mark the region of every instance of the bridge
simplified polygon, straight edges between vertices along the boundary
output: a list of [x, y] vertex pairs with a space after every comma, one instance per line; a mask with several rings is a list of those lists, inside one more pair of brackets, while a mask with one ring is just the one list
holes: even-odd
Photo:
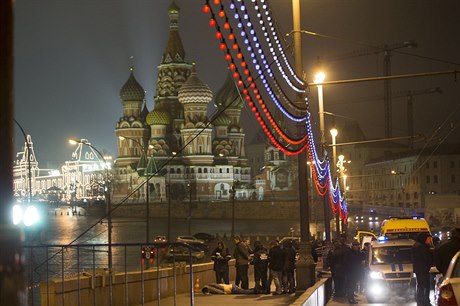
[[[332, 292], [332, 280], [328, 277], [320, 278], [318, 273], [316, 284], [305, 291], [299, 291], [290, 295], [255, 294], [205, 295], [200, 290], [206, 284], [215, 283], [215, 275], [212, 262], [194, 263], [191, 247], [184, 243], [166, 243], [144, 244], [130, 243], [128, 244], [112, 244], [113, 264], [113, 271], [108, 271], [107, 266], [108, 245], [100, 244], [54, 245], [24, 246], [23, 252], [26, 262], [25, 277], [28, 283], [29, 305], [63, 306], [68, 305], [159, 305], [232, 305], [303, 305], [324, 306], [330, 297]], [[168, 264], [160, 263], [160, 257], [164, 256], [165, 247], [178, 246], [190, 248], [188, 260], [173, 256]], [[234, 260], [230, 260], [230, 279], [235, 279]], [[254, 285], [253, 269], [249, 268], [250, 287]], [[153, 256], [142, 256], [142, 251], [146, 251]]]

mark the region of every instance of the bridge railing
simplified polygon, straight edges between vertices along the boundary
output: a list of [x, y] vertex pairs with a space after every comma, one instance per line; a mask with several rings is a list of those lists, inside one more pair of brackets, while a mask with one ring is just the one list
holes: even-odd
[[127, 244], [111, 244], [112, 272], [108, 268], [108, 244], [98, 244], [52, 245], [24, 246], [23, 253], [25, 264], [25, 276], [27, 283], [29, 305], [61, 306], [68, 305], [142, 305], [157, 299], [160, 306], [161, 297], [174, 296], [179, 293], [190, 293], [190, 305], [194, 305], [194, 286], [201, 276], [201, 281], [211, 281], [214, 276], [211, 263], [195, 264], [204, 261], [202, 252], [185, 243], [127, 243]]

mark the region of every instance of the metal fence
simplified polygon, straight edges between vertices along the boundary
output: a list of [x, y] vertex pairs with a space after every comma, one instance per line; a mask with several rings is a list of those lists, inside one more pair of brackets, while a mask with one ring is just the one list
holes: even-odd
[[[142, 305], [153, 300], [157, 300], [157, 305], [161, 305], [162, 290], [161, 285], [165, 277], [162, 273], [165, 267], [169, 267], [172, 275], [168, 281], [172, 283], [172, 296], [177, 294], [177, 269], [188, 267], [188, 272], [182, 276], [182, 282], [187, 277], [188, 286], [181, 286], [181, 290], [187, 287], [190, 294], [190, 305], [194, 305], [193, 276], [193, 263], [202, 260], [200, 251], [185, 243], [154, 243], [150, 244], [128, 243], [127, 244], [111, 244], [111, 254], [107, 244], [46, 245], [35, 245], [23, 246], [23, 254], [25, 266], [24, 272], [28, 290], [28, 304], [52, 306], [57, 305], [91, 305], [95, 306], [108, 305]], [[155, 284], [157, 290], [146, 291], [145, 276], [149, 273], [150, 287]], [[130, 292], [134, 286], [133, 275], [139, 278], [139, 285], [136, 292]], [[114, 286], [115, 272], [117, 277], [116, 300], [114, 300]], [[111, 256], [113, 264], [112, 269], [108, 268], [109, 256]], [[90, 288], [84, 286], [90, 282]], [[156, 282], [153, 276], [156, 272]], [[134, 300], [132, 294], [137, 295]]]

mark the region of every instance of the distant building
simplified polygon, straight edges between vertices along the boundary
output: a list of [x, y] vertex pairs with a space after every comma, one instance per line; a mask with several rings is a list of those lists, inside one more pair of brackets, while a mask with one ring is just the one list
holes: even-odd
[[[61, 201], [70, 202], [85, 199], [91, 200], [104, 198], [104, 191], [106, 178], [111, 170], [111, 158], [106, 156], [102, 162], [98, 154], [92, 147], [79, 143], [75, 151], [72, 153], [71, 160], [65, 162], [61, 169], [40, 169], [39, 164], [35, 157], [31, 135], [27, 135], [27, 141], [24, 146], [24, 151], [18, 153], [17, 158], [13, 166], [13, 186], [14, 196], [17, 200], [28, 201], [29, 197], [33, 200], [46, 200], [59, 202]], [[88, 145], [90, 143], [85, 140]]]

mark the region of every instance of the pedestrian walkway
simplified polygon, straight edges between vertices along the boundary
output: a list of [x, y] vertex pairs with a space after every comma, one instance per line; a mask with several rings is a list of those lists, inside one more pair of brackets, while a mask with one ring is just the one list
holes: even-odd
[[[242, 294], [220, 295], [206, 295], [200, 292], [195, 292], [194, 297], [194, 305], [199, 306], [218, 306], [216, 305], [225, 306], [230, 305], [247, 306], [251, 305], [284, 306], [291, 305], [304, 291], [289, 295], [285, 294], [283, 295], [261, 294]], [[147, 306], [165, 306], [178, 305], [182, 306], [191, 305], [190, 300], [190, 293], [185, 293], [183, 294], [178, 294], [175, 299], [172, 297], [162, 298], [159, 305], [157, 300], [144, 304]], [[254, 281], [250, 281], [250, 288], [254, 288]], [[275, 288], [272, 283], [271, 291], [274, 292]]]
[[[215, 306], [219, 305], [224, 306], [232, 305], [245, 306], [253, 305], [282, 306], [287, 306], [292, 304], [300, 294], [300, 293], [289, 295], [260, 295], [256, 294], [236, 295], [235, 294], [229, 295], [205, 295], [201, 293], [196, 293], [195, 296], [194, 305], [201, 306]], [[160, 306], [180, 305], [183, 306], [190, 305], [190, 294], [181, 294], [176, 296], [176, 303], [174, 303], [174, 297], [169, 297], [161, 300]], [[151, 302], [145, 305], [152, 306], [158, 305], [157, 301]]]

